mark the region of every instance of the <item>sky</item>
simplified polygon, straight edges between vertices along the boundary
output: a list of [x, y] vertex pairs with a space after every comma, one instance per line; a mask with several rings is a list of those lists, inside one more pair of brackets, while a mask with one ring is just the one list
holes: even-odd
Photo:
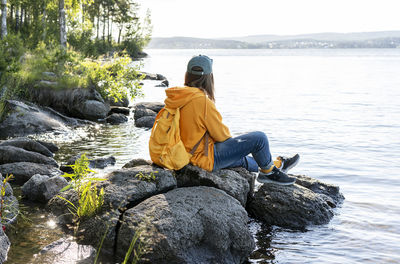
[[287, 35], [328, 32], [337, 32], [341, 33], [400, 30], [400, 0], [244, 0], [137, 0], [141, 5], [142, 10], [150, 9], [152, 15], [153, 37], [166, 37], [179, 36], [209, 38], [232, 37], [267, 34], [280, 35]]

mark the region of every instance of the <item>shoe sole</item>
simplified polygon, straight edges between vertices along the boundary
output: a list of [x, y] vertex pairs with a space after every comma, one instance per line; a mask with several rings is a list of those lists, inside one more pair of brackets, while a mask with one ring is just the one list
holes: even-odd
[[287, 173], [287, 171], [296, 166], [298, 163], [300, 159], [300, 156], [298, 159], [287, 168], [284, 170], [282, 169], [281, 171], [285, 173]]
[[286, 183], [274, 181], [267, 179], [259, 180], [257, 177], [257, 182], [265, 184], [263, 183], [269, 183], [279, 185], [283, 185], [285, 186], [292, 185], [297, 181], [295, 180], [292, 182], [288, 182]]

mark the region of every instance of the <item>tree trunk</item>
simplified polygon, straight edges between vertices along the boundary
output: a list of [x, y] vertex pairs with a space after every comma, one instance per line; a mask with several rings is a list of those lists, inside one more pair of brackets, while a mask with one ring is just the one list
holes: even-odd
[[104, 13], [103, 18], [103, 35], [102, 39], [103, 37], [103, 42], [105, 42], [105, 31], [106, 21], [106, 17]]
[[46, 20], [47, 22], [46, 15], [47, 15], [46, 12], [46, 8], [44, 5], [43, 10], [42, 17], [42, 21], [43, 31], [42, 40], [45, 41], [47, 33], [47, 25]]
[[1, 21], [1, 39], [4, 39], [7, 35], [7, 0], [1, 0], [1, 8], [2, 12]]
[[98, 6], [97, 22], [97, 40], [99, 39], [99, 35], [100, 21], [100, 3]]
[[108, 11], [107, 16], [108, 20], [107, 21], [107, 40], [110, 44], [110, 7], [108, 7]]
[[59, 14], [60, 32], [60, 43], [62, 47], [66, 47], [67, 42], [66, 29], [66, 24], [65, 7], [64, 0], [59, 0]]
[[121, 27], [119, 28], [118, 39], [118, 44], [120, 44], [120, 40], [121, 34], [123, 28]]
[[19, 29], [19, 6], [16, 6], [15, 21], [16, 21], [15, 24], [15, 29], [17, 33]]

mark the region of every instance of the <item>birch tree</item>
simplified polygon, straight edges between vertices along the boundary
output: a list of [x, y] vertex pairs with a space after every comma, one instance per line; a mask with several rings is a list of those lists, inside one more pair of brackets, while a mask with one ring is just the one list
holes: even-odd
[[60, 43], [62, 47], [66, 47], [67, 41], [66, 22], [65, 3], [65, 1], [63, 0], [59, 0], [59, 17], [60, 35]]
[[1, 8], [2, 12], [1, 21], [1, 39], [4, 39], [7, 35], [7, 0], [1, 0]]

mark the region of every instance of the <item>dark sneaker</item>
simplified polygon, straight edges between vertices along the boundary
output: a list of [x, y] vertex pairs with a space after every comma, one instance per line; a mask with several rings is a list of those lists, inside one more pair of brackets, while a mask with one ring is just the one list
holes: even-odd
[[281, 156], [277, 157], [277, 160], [280, 160], [282, 163], [281, 167], [279, 168], [282, 172], [287, 173], [287, 171], [295, 166], [296, 166], [299, 161], [300, 157], [299, 154], [297, 154], [292, 157], [285, 157]]
[[267, 174], [262, 172], [259, 172], [259, 174], [257, 178], [257, 181], [261, 183], [272, 183], [282, 185], [291, 185], [295, 183], [296, 179], [297, 178], [291, 177], [290, 177], [279, 169], [275, 167], [274, 167], [271, 172]]

